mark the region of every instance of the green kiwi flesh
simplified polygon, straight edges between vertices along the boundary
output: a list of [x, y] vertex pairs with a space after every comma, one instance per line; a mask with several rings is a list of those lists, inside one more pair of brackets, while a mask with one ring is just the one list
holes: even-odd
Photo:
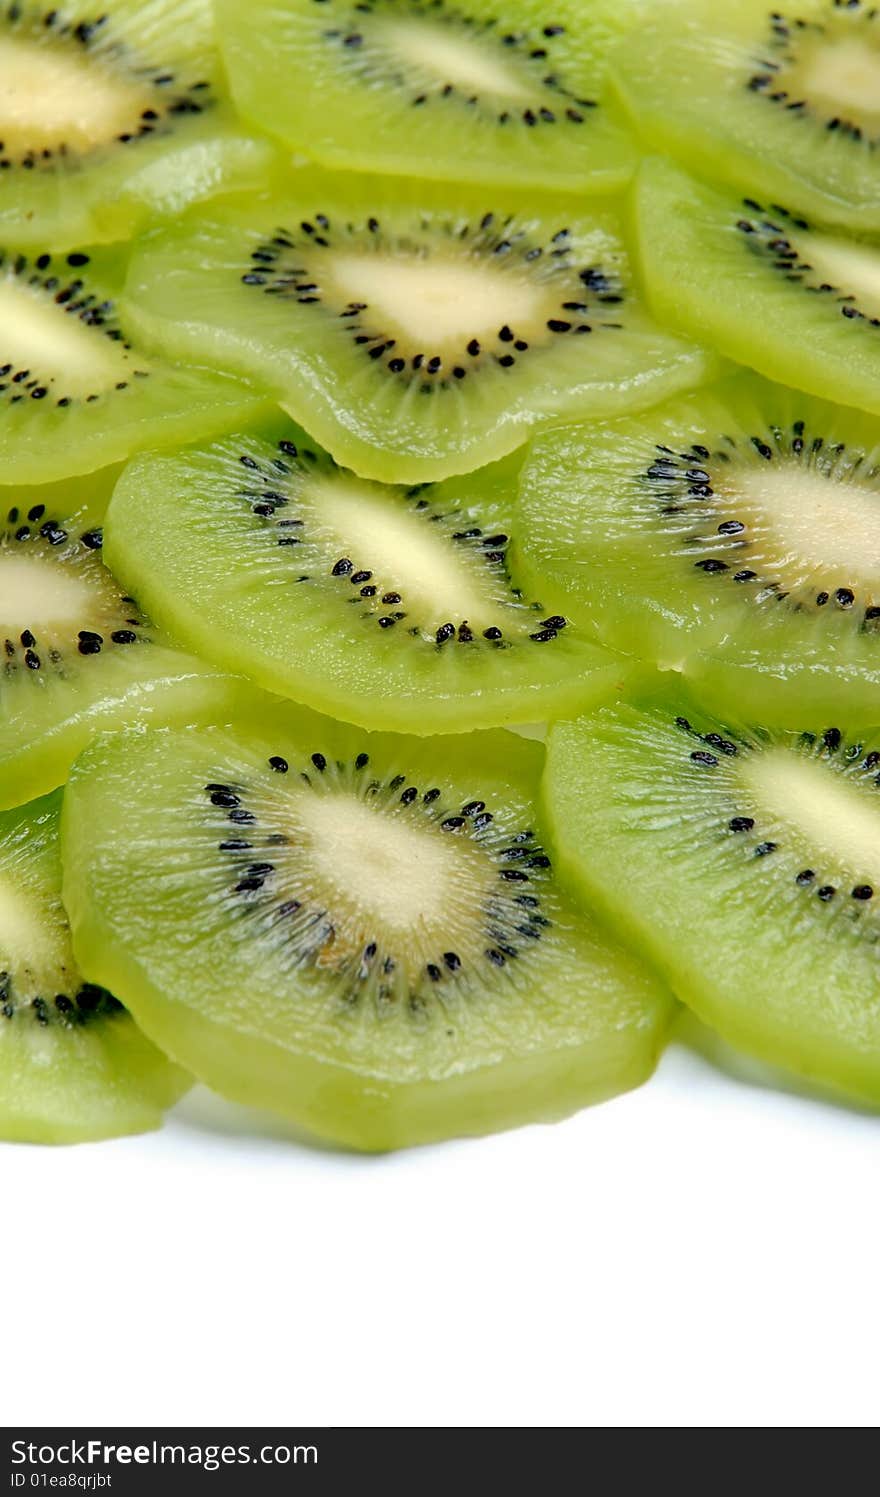
[[635, 194], [638, 253], [646, 297], [657, 316], [673, 326], [706, 338], [724, 354], [780, 382], [870, 412], [880, 413], [880, 243], [812, 229], [806, 218], [750, 197], [741, 199], [700, 184], [666, 161], [650, 157], [640, 169]]
[[0, 249], [0, 475], [3, 485], [45, 483], [117, 463], [144, 446], [162, 446], [210, 434], [262, 407], [258, 398], [226, 375], [174, 365], [145, 355], [118, 316], [113, 290], [117, 271], [109, 252], [26, 255]]
[[615, 89], [649, 149], [669, 151], [710, 181], [724, 181], [771, 203], [782, 203], [849, 230], [880, 230], [880, 15], [871, 0], [799, 0], [788, 8], [775, 10], [763, 0], [736, 0], [736, 4], [720, 6], [713, 0], [686, 0], [675, 5], [673, 25], [668, 4], [655, 3], [617, 52], [610, 69]]
[[660, 330], [643, 311], [633, 288], [616, 210], [604, 204], [584, 210], [572, 198], [529, 198], [392, 179], [318, 175], [302, 172], [296, 197], [230, 201], [218, 214], [144, 236], [134, 252], [126, 288], [125, 317], [165, 357], [204, 358], [250, 379], [283, 406], [340, 464], [379, 482], [412, 483], [448, 477], [504, 456], [525, 440], [530, 430], [566, 418], [597, 418], [624, 409], [639, 409], [706, 376], [716, 363], [700, 349]]
[[[579, 193], [613, 191], [629, 180], [636, 157], [624, 129], [610, 118], [602, 96], [605, 57], [611, 30], [609, 6], [558, 0], [549, 9], [544, 0], [467, 0], [463, 6], [443, 0], [283, 0], [221, 0], [218, 6], [219, 37], [229, 69], [233, 95], [245, 115], [312, 158], [332, 166], [427, 177], [507, 183]], [[290, 88], [289, 58], [298, 59], [297, 87]]]
[[61, 785], [74, 758], [99, 729], [137, 722], [186, 723], [213, 715], [228, 716], [247, 694], [243, 683], [171, 646], [114, 578], [102, 561], [103, 515], [118, 469], [37, 488], [0, 488], [0, 808], [21, 804]]
[[[173, 455], [146, 455], [130, 463], [115, 491], [105, 526], [106, 556], [115, 573], [158, 623], [206, 659], [251, 677], [266, 689], [362, 726], [422, 734], [539, 721], [573, 712], [604, 694], [621, 679], [621, 663], [599, 650], [553, 606], [552, 590], [526, 595], [507, 564], [519, 454], [465, 477], [404, 488], [370, 482], [340, 468], [301, 430], [283, 420]], [[156, 565], [157, 536], [171, 539]]]
[[72, 1143], [147, 1131], [160, 1125], [162, 1115], [188, 1088], [191, 1080], [140, 1033], [130, 1016], [107, 990], [83, 980], [72, 954], [69, 926], [61, 902], [61, 864], [59, 844], [60, 792], [26, 806], [0, 813], [0, 1140], [39, 1143]]
[[[149, 1037], [216, 1090], [236, 1100], [272, 1110], [315, 1133], [356, 1148], [378, 1150], [557, 1117], [641, 1082], [654, 1064], [671, 1008], [666, 992], [639, 964], [605, 938], [557, 882], [535, 816], [543, 747], [503, 731], [428, 740], [368, 734], [293, 708], [226, 730], [136, 732], [99, 739], [76, 764], [66, 797], [64, 830], [65, 892], [78, 958], [94, 982], [113, 983]], [[130, 889], [137, 885], [137, 918], [133, 920]]]
[[805, 714], [846, 714], [847, 721], [876, 722], [880, 684], [880, 438], [875, 419], [742, 373], [707, 389], [600, 429], [587, 426], [560, 429], [536, 439], [522, 473], [516, 529], [518, 563], [527, 586], [547, 591], [565, 613], [602, 643], [699, 681], [702, 696], [755, 714], [762, 721], [797, 727]]
[[187, 203], [257, 183], [274, 160], [272, 148], [242, 131], [229, 109], [213, 42], [210, 0], [108, 0], [99, 6], [87, 0], [67, 0], [60, 6], [28, 0], [5, 0], [0, 6], [0, 242], [23, 247], [51, 244], [55, 250], [127, 238], [150, 216], [179, 213]]
[[679, 997], [742, 1051], [876, 1105], [880, 1102], [880, 986], [877, 981], [880, 890], [880, 736], [812, 719], [798, 733], [716, 717], [668, 696], [637, 705], [620, 705], [551, 729], [544, 791], [545, 807], [561, 868], [668, 980]]

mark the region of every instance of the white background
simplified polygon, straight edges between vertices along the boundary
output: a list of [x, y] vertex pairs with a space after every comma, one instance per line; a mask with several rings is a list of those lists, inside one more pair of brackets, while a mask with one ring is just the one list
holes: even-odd
[[877, 1426], [879, 1405], [877, 1346], [880, 1329], [880, 1210], [877, 1186], [880, 1119], [768, 1087], [675, 1043], [646, 1088], [559, 1124], [373, 1159], [342, 1155], [287, 1138], [269, 1119], [238, 1111], [199, 1089], [183, 1101], [160, 1134], [58, 1151], [11, 1145], [1, 1149], [3, 1304], [1, 1319], [4, 1424], [506, 1426]]

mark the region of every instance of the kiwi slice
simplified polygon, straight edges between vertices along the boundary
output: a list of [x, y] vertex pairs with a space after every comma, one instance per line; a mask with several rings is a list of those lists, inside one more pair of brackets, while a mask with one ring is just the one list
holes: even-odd
[[[273, 1110], [320, 1135], [363, 1149], [384, 1149], [557, 1117], [641, 1082], [652, 1069], [671, 1009], [667, 993], [637, 962], [596, 930], [586, 910], [570, 901], [554, 874], [535, 814], [543, 746], [503, 731], [427, 740], [368, 734], [291, 707], [228, 730], [133, 732], [98, 740], [75, 766], [65, 805], [65, 890], [79, 958], [92, 981], [113, 985], [157, 1044], [230, 1098]], [[137, 887], [137, 920], [131, 918], [131, 887]]]
[[213, 433], [260, 408], [260, 401], [229, 376], [180, 366], [147, 356], [131, 339], [114, 301], [118, 270], [108, 252], [41, 253], [33, 257], [0, 248], [0, 474], [4, 485], [19, 483], [40, 484], [119, 462], [143, 446], [162, 446]]
[[243, 687], [221, 672], [170, 646], [102, 563], [103, 512], [118, 469], [45, 487], [0, 489], [0, 808], [20, 804], [61, 785], [74, 758], [99, 728], [137, 722], [185, 723], [217, 711], [225, 716], [239, 703]]
[[880, 11], [871, 0], [799, 0], [784, 9], [774, 9], [763, 0], [741, 0], [721, 8], [714, 0], [685, 0], [674, 7], [674, 25], [670, 23], [669, 6], [656, 2], [618, 50], [610, 68], [615, 89], [650, 148], [669, 151], [712, 180], [723, 180], [762, 199], [782, 202], [848, 228], [880, 229]]
[[187, 203], [258, 182], [275, 155], [266, 143], [251, 138], [238, 126], [226, 102], [215, 50], [210, 0], [63, 0], [58, 5], [27, 0], [4, 0], [0, 5], [0, 241], [21, 247], [51, 245], [57, 250], [130, 237], [149, 215], [179, 212]]
[[[377, 484], [340, 468], [300, 430], [284, 421], [173, 455], [146, 455], [130, 464], [114, 494], [106, 524], [106, 553], [114, 571], [160, 624], [207, 659], [250, 676], [269, 690], [367, 727], [422, 733], [537, 721], [571, 712], [621, 679], [620, 664], [585, 641], [543, 592], [526, 596], [507, 563], [519, 455], [512, 456], [466, 477], [406, 488]], [[156, 535], [175, 536], [157, 567]]]
[[162, 1115], [187, 1089], [191, 1080], [144, 1037], [122, 1006], [106, 989], [84, 981], [72, 954], [69, 925], [61, 902], [61, 863], [59, 843], [61, 792], [0, 815], [0, 1139], [37, 1143], [70, 1143], [147, 1131], [160, 1125]]
[[603, 643], [703, 681], [703, 695], [757, 714], [763, 720], [797, 727], [806, 713], [846, 713], [849, 720], [876, 721], [880, 671], [880, 434], [874, 419], [745, 374], [600, 430], [580, 425], [537, 438], [521, 475], [516, 558], [527, 586], [549, 591], [564, 612]]
[[728, 716], [718, 718], [667, 697], [602, 710], [551, 730], [544, 796], [560, 867], [670, 982], [680, 998], [741, 1050], [873, 1103], [880, 1103], [880, 988], [877, 981], [880, 891], [880, 736], [813, 719], [800, 731], [773, 729]]
[[[610, 27], [609, 6], [566, 0], [474, 0], [285, 0], [221, 0], [218, 6], [219, 34], [237, 104], [259, 126], [329, 166], [456, 180], [511, 183], [578, 193], [612, 191], [627, 182], [636, 161], [633, 146], [621, 126], [610, 120], [601, 97]], [[297, 87], [290, 88], [290, 58], [298, 59]]]
[[813, 230], [805, 219], [751, 198], [735, 199], [696, 182], [671, 164], [653, 157], [640, 170], [636, 198], [639, 251], [647, 298], [655, 313], [670, 324], [708, 339], [723, 353], [783, 383], [868, 411], [880, 412], [880, 244]]
[[211, 359], [264, 388], [342, 464], [369, 478], [404, 484], [443, 478], [502, 457], [524, 441], [531, 428], [568, 416], [597, 416], [646, 405], [703, 377], [713, 362], [696, 347], [659, 330], [641, 309], [632, 286], [616, 211], [604, 206], [585, 214], [571, 198], [498, 202], [497, 196], [377, 178], [330, 177], [303, 171], [295, 200], [240, 200], [220, 213], [145, 237], [135, 251], [127, 285], [127, 318], [165, 355]]

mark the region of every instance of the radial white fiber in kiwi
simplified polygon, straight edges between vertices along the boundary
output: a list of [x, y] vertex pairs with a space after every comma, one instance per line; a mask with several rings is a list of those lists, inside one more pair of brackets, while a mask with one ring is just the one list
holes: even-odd
[[[576, 711], [619, 686], [627, 665], [594, 647], [554, 604], [552, 588], [527, 593], [508, 555], [517, 542], [512, 513], [520, 454], [445, 483], [404, 486], [373, 483], [337, 466], [306, 434], [285, 420], [170, 456], [151, 455], [129, 464], [113, 495], [105, 531], [108, 562], [158, 623], [206, 659], [251, 677], [266, 689], [368, 727], [423, 733], [539, 721]], [[175, 544], [156, 567], [155, 535], [175, 535]]]
[[146, 1039], [110, 992], [83, 979], [72, 954], [69, 928], [60, 897], [61, 865], [59, 846], [60, 793], [0, 815], [0, 1139], [38, 1143], [69, 1143], [141, 1132], [157, 1127], [163, 1114], [189, 1087], [189, 1078]]
[[575, 417], [596, 419], [624, 409], [644, 408], [666, 394], [697, 382], [716, 366], [712, 356], [660, 329], [645, 313], [634, 288], [617, 209], [560, 196], [537, 199], [511, 190], [444, 187], [405, 180], [304, 171], [290, 181], [287, 197], [229, 201], [219, 212], [143, 238], [133, 258], [126, 287], [125, 315], [150, 346], [169, 355], [211, 359], [269, 393], [341, 464], [368, 478], [395, 483], [430, 481], [471, 470], [512, 452], [534, 429]]
[[51, 244], [56, 250], [129, 237], [150, 215], [179, 212], [186, 203], [259, 182], [273, 159], [271, 148], [244, 132], [229, 108], [213, 42], [211, 7], [207, 0], [108, 0], [102, 8], [77, 0], [55, 6], [34, 0], [7, 0], [0, 8], [0, 243], [28, 246]]
[[[535, 813], [543, 746], [503, 732], [426, 740], [365, 733], [293, 708], [252, 718], [231, 730], [124, 735], [99, 741], [78, 763], [67, 793], [64, 836], [65, 888], [79, 959], [95, 981], [113, 981], [147, 1033], [217, 1090], [234, 1099], [265, 1107], [338, 1142], [365, 1149], [384, 1149], [555, 1117], [639, 1083], [652, 1069], [671, 1010], [668, 995], [647, 972], [604, 936], [558, 880]], [[133, 922], [125, 891], [136, 879], [139, 917]]]

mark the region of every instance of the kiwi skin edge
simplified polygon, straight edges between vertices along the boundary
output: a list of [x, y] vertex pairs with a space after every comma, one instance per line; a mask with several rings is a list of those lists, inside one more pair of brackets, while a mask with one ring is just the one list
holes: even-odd
[[[480, 1137], [534, 1122], [556, 1123], [584, 1108], [638, 1087], [652, 1075], [666, 1041], [662, 1030], [646, 1037], [642, 1052], [634, 1054], [630, 1040], [622, 1036], [600, 1053], [592, 1042], [578, 1050], [560, 1050], [555, 1068], [548, 1070], [544, 1054], [498, 1065], [498, 1076], [490, 1089], [482, 1072], [469, 1073], [440, 1084], [388, 1089], [379, 1084], [366, 1085], [339, 1066], [326, 1066], [326, 1074], [316, 1075], [313, 1060], [296, 1067], [290, 1053], [281, 1054], [274, 1045], [250, 1037], [251, 1082], [244, 1085], [239, 1073], [225, 1082], [222, 1094], [235, 1103], [284, 1115], [283, 1098], [296, 1097], [296, 1117], [290, 1125], [304, 1125], [312, 1135], [358, 1153], [384, 1153], [450, 1138], [449, 1116], [455, 1117], [454, 1137]], [[109, 949], [104, 931], [84, 917], [79, 919], [75, 949], [79, 953], [94, 953], [104, 946], [101, 967], [138, 1008], [148, 1003], [150, 1039], [174, 1060], [180, 1051], [208, 1053], [221, 1066], [229, 1050], [228, 1036], [192, 1019], [186, 1007], [160, 996], [137, 964]], [[436, 1093], [436, 1107], [426, 1104], [419, 1093]], [[197, 1075], [216, 1091], [217, 1084]], [[348, 1129], [338, 1120], [350, 1119]]]

